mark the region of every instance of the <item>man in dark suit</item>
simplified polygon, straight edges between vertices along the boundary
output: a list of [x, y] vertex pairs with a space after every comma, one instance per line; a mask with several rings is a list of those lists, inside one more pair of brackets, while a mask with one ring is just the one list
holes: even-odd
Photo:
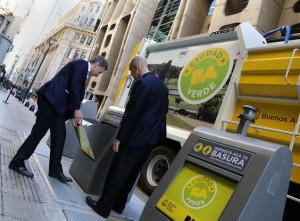
[[146, 59], [137, 55], [131, 60], [130, 67], [131, 75], [137, 80], [134, 85], [122, 120], [116, 138], [113, 143], [113, 149], [116, 153], [108, 173], [103, 190], [102, 195], [98, 201], [95, 201], [88, 196], [86, 199], [87, 204], [95, 211], [103, 217], [108, 217], [112, 209], [118, 213], [122, 213], [126, 204], [128, 195], [132, 188], [144, 163], [148, 157], [153, 148], [158, 144], [165, 141], [166, 137], [166, 115], [168, 111], [168, 91], [164, 83], [160, 80], [148, 70]]
[[38, 110], [36, 114], [37, 118], [30, 134], [21, 146], [9, 164], [9, 168], [27, 177], [32, 177], [35, 175], [26, 169], [24, 161], [28, 159], [33, 153], [41, 140], [49, 129], [51, 134], [51, 143], [49, 167], [49, 176], [57, 179], [62, 182], [72, 182], [72, 180], [64, 175], [61, 163], [62, 154], [66, 135], [65, 120], [69, 119], [73, 119], [74, 126], [81, 124], [83, 117], [80, 107], [85, 91], [85, 83], [88, 76], [98, 76], [109, 67], [105, 58], [101, 56], [96, 56], [88, 62], [80, 59], [72, 61], [67, 64], [56, 74], [54, 78], [46, 83], [37, 91], [38, 97]]

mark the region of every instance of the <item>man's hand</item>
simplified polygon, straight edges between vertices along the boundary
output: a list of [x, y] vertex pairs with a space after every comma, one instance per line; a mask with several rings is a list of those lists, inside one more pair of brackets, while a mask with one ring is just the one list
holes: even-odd
[[118, 152], [119, 150], [120, 141], [116, 139], [113, 141], [113, 143], [112, 148], [114, 152]]
[[83, 119], [83, 115], [80, 109], [76, 110], [74, 110], [74, 117], [73, 124], [74, 126], [78, 126], [81, 125]]

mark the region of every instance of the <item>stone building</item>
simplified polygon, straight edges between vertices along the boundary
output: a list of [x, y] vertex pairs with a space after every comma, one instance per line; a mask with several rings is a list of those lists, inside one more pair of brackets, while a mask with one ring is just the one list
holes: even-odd
[[[17, 82], [21, 82], [28, 87], [28, 83], [34, 79], [32, 86], [33, 90], [37, 89], [45, 82], [51, 79], [61, 68], [63, 66], [70, 61], [76, 59], [83, 59], [88, 60], [96, 36], [94, 29], [97, 20], [103, 7], [103, 1], [99, 0], [82, 0], [62, 18], [59, 26], [44, 39], [41, 43], [37, 45], [31, 53], [31, 57], [26, 65], [26, 69], [22, 76], [18, 77]], [[55, 39], [50, 48], [49, 42], [53, 41]]]
[[0, 5], [0, 63], [1, 65], [3, 61], [6, 55], [6, 54], [11, 46], [13, 39], [17, 33], [18, 27], [20, 24], [20, 22], [17, 22], [17, 20], [10, 9], [10, 8], [3, 6]]
[[3, 35], [4, 34], [8, 36], [17, 34], [16, 33], [16, 31], [10, 29], [11, 25], [14, 19], [13, 13], [7, 8], [0, 6], [0, 31]]
[[[5, 60], [3, 61], [7, 66], [7, 71], [8, 73], [6, 77], [11, 79], [18, 70], [18, 66], [22, 60], [23, 56], [21, 56], [21, 49], [16, 46], [15, 40], [18, 41], [20, 32], [22, 32], [24, 25], [26, 22], [33, 6], [34, 0], [21, 0], [23, 1], [15, 0], [0, 0], [0, 35], [2, 35], [2, 39], [0, 45], [1, 52], [8, 48], [8, 44], [10, 44], [9, 50], [5, 56]], [[0, 57], [0, 62], [2, 61]]]
[[[248, 22], [254, 26], [262, 33], [286, 25], [292, 25], [292, 33], [299, 33], [300, 0], [294, 0], [181, 0], [108, 0], [104, 2], [83, 0], [63, 18], [60, 26], [40, 44], [36, 47], [26, 69], [25, 77], [29, 80], [38, 68], [48, 44], [48, 40], [52, 35], [58, 41], [52, 46], [40, 68], [41, 75], [39, 73], [32, 88], [37, 88], [44, 82], [50, 79], [64, 64], [73, 59], [80, 58], [87, 59], [99, 54], [105, 56], [109, 63], [109, 68], [106, 73], [97, 78], [91, 78], [88, 89], [95, 84], [93, 100], [101, 103], [98, 118], [102, 111], [114, 103], [116, 93], [121, 77], [125, 70], [135, 45], [145, 37], [160, 42], [235, 27], [241, 23]], [[97, 20], [97, 35], [93, 31]], [[102, 12], [98, 11], [98, 7], [103, 7]], [[91, 4], [101, 4], [95, 6]]]
[[90, 83], [96, 84], [93, 100], [97, 101], [101, 103], [98, 116], [111, 105], [114, 104], [115, 95], [122, 75], [125, 70], [135, 45], [145, 37], [158, 42], [190, 36], [235, 27], [241, 23], [248, 22], [253, 25], [256, 29], [263, 33], [285, 25], [292, 25], [292, 33], [299, 33], [300, 0], [213, 0], [162, 0], [157, 1], [149, 0], [107, 0], [103, 12], [99, 18], [100, 22], [97, 32], [97, 39], [93, 48], [92, 55], [100, 54], [105, 56], [109, 63], [109, 68], [106, 73], [97, 78], [92, 78]]

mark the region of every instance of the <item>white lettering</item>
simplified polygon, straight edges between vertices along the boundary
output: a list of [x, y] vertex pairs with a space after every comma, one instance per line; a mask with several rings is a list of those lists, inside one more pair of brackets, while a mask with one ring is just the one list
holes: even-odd
[[193, 89], [192, 91], [190, 87], [188, 90], [188, 94], [192, 93]]
[[216, 156], [217, 152], [216, 150], [213, 150], [211, 154], [211, 156]]
[[192, 95], [193, 99], [195, 97], [197, 97], [197, 91], [195, 90], [193, 90]]
[[204, 89], [200, 90], [194, 90], [190, 88], [192, 87], [189, 87], [187, 94], [194, 98], [200, 98], [204, 95], [210, 94], [208, 93], [216, 87], [217, 86], [213, 83], [212, 83], [208, 86], [210, 87], [205, 87]]
[[244, 165], [244, 160], [243, 159], [241, 160], [236, 164], [243, 167]]
[[205, 200], [201, 200], [197, 201], [194, 200], [189, 197], [186, 199], [190, 205], [197, 206], [204, 205], [205, 204]]
[[214, 89], [216, 86], [217, 85], [213, 83], [215, 82], [211, 82], [209, 86], [211, 89]]
[[[212, 151], [210, 156], [218, 159], [229, 163], [232, 164], [240, 166], [244, 166], [244, 159], [241, 159], [241, 155], [236, 153], [232, 153], [234, 154], [232, 155], [231, 151], [227, 151], [219, 148], [219, 149], [225, 151], [223, 152], [219, 152], [216, 150], [215, 149]], [[228, 153], [223, 153], [226, 152]], [[235, 155], [237, 156], [232, 156]]]
[[209, 88], [205, 88], [203, 89], [204, 95], [207, 95], [209, 92]]
[[232, 162], [234, 164], [238, 164], [238, 162], [239, 158], [235, 157], [233, 157]]

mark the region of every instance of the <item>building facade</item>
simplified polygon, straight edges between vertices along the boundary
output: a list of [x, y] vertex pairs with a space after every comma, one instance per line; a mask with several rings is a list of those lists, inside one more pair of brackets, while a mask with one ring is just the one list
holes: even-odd
[[[20, 53], [16, 52], [15, 44], [15, 40], [18, 39], [20, 31], [22, 31], [23, 25], [27, 18], [30, 13], [34, 0], [21, 0], [23, 1], [15, 0], [0, 0], [1, 15], [0, 22], [1, 24], [0, 31], [2, 38], [4, 34], [6, 39], [11, 45], [7, 53], [3, 62], [7, 65], [7, 69], [9, 73], [6, 77], [9, 78], [14, 75], [18, 68], [18, 64], [23, 58]], [[3, 47], [3, 42], [1, 42], [1, 51], [3, 51], [5, 47]]]
[[[64, 16], [59, 26], [40, 44], [31, 53], [17, 78], [17, 82], [29, 82], [39, 67], [45, 53], [50, 37], [54, 37], [58, 40], [51, 48], [41, 66], [32, 88], [37, 88], [46, 81], [52, 78], [63, 65], [72, 60], [78, 58], [87, 59], [99, 54], [105, 56], [109, 63], [109, 69], [102, 75], [97, 78], [93, 77], [90, 81], [87, 90], [93, 85], [93, 99], [101, 104], [98, 114], [98, 118], [114, 101], [120, 80], [128, 64], [132, 52], [136, 44], [146, 37], [156, 42], [160, 42], [235, 27], [244, 22], [248, 22], [262, 33], [286, 25], [291, 25], [294, 34], [299, 32], [299, 19], [300, 5], [299, 0], [186, 0], [113, 0], [99, 1], [83, 0]], [[95, 24], [97, 29], [96, 35], [94, 31]]]
[[11, 46], [14, 36], [17, 34], [18, 26], [21, 23], [16, 24], [16, 20], [15, 17], [9, 8], [4, 6], [0, 6], [0, 64], [2, 64], [7, 52], [8, 52]]
[[233, 28], [244, 22], [248, 22], [256, 28], [259, 32], [263, 33], [285, 25], [290, 25], [294, 34], [300, 32], [299, 28], [300, 4], [300, 0], [200, 0], [159, 0], [155, 1], [151, 0], [107, 0], [103, 12], [99, 18], [100, 22], [97, 32], [97, 39], [93, 48], [92, 55], [99, 54], [105, 56], [109, 63], [109, 68], [106, 73], [97, 78], [92, 78], [90, 83], [96, 84], [94, 92], [93, 100], [101, 103], [98, 113], [98, 117], [111, 105], [113, 104], [121, 77], [125, 70], [135, 45], [145, 37], [158, 42], [211, 32], [229, 28]]
[[91, 78], [89, 86], [92, 84], [96, 85], [94, 91], [94, 95], [93, 99], [97, 102], [101, 103], [100, 110], [104, 109], [113, 103], [114, 96], [119, 81], [125, 69], [133, 49], [138, 42], [147, 35], [152, 20], [158, 5], [158, 1], [148, 0], [108, 0], [105, 5], [102, 15], [100, 17], [100, 24], [98, 28], [97, 38], [91, 55], [94, 56], [99, 54], [104, 56], [108, 61], [109, 66], [107, 71], [98, 78]]
[[[15, 80], [18, 85], [24, 85], [26, 88], [36, 74], [31, 89], [36, 90], [44, 83], [49, 80], [68, 62], [75, 59], [81, 59], [88, 60], [96, 36], [94, 29], [97, 19], [99, 16], [104, 3], [100, 0], [96, 1], [90, 0], [81, 0], [76, 6], [65, 15], [62, 18], [59, 26], [44, 39], [39, 45], [35, 47], [31, 53], [30, 58], [24, 66], [24, 71], [17, 76]], [[49, 42], [54, 40], [55, 38], [55, 43], [49, 47]]]

